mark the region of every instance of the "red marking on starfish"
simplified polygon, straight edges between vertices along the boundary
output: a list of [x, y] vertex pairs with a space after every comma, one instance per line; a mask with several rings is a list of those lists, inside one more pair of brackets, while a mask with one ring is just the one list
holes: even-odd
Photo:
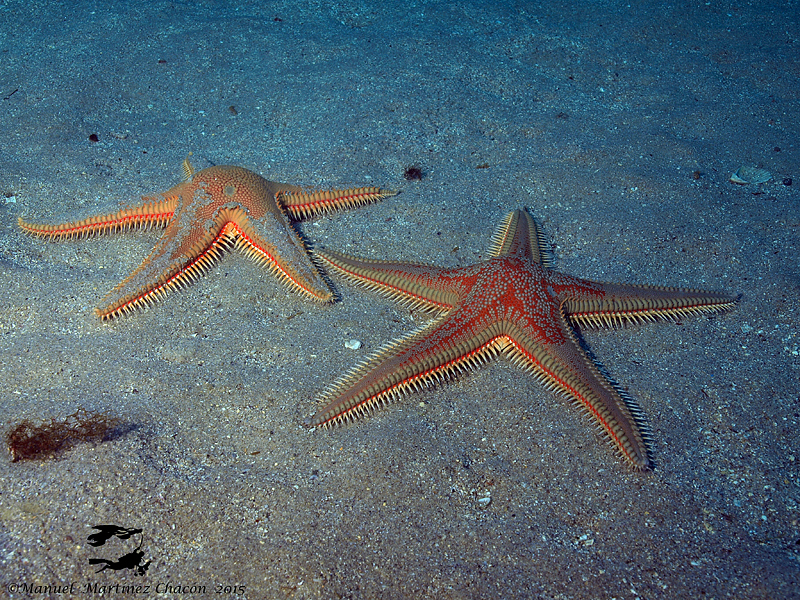
[[734, 306], [736, 299], [722, 293], [688, 289], [604, 283], [582, 279], [551, 270], [549, 257], [535, 221], [524, 211], [516, 211], [507, 215], [492, 240], [491, 259], [465, 267], [447, 269], [419, 264], [364, 260], [332, 252], [316, 252], [322, 261], [359, 285], [441, 315], [405, 338], [393, 341], [334, 385], [323, 400], [321, 409], [310, 419], [309, 424], [326, 426], [348, 421], [411, 390], [417, 389], [481, 364], [500, 354], [535, 375], [549, 389], [558, 390], [582, 408], [628, 465], [643, 470], [652, 467], [647, 445], [648, 436], [638, 406], [603, 374], [581, 348], [572, 324], [595, 326], [678, 318], [685, 315], [723, 311]]

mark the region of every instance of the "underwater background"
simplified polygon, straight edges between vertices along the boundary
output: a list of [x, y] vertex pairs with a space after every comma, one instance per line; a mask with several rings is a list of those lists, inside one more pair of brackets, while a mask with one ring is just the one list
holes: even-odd
[[[19, 424], [56, 425], [77, 414], [101, 424], [57, 452], [15, 461], [10, 448], [0, 460], [0, 560], [5, 597], [131, 597], [132, 588], [152, 597], [307, 598], [800, 598], [800, 369], [799, 14], [797, 2], [679, 2], [215, 1], [73, 2], [0, 0], [0, 421], [6, 441]], [[273, 180], [325, 189], [368, 184], [402, 192], [379, 203], [300, 222], [298, 228], [309, 243], [364, 257], [456, 266], [485, 260], [496, 225], [508, 211], [525, 206], [542, 227], [560, 271], [597, 280], [722, 290], [742, 298], [733, 312], [630, 327], [580, 331], [593, 356], [639, 405], [652, 432], [653, 472], [632, 472], [570, 403], [503, 359], [408, 397], [344, 427], [310, 430], [303, 425], [330, 384], [386, 344], [423, 324], [430, 317], [332, 276], [340, 301], [326, 306], [305, 301], [239, 252], [229, 252], [193, 285], [131, 315], [103, 323], [91, 310], [148, 255], [161, 232], [143, 231], [51, 243], [21, 233], [17, 218], [53, 224], [117, 210], [180, 183], [188, 153], [198, 168], [233, 163]], [[768, 171], [766, 183], [733, 183], [730, 176], [741, 167]]]

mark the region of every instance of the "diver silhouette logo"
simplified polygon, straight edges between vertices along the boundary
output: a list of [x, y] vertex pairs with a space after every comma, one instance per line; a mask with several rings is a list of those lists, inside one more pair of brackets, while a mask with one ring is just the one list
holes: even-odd
[[143, 541], [142, 529], [125, 528], [115, 525], [96, 525], [92, 528], [98, 531], [87, 537], [88, 543], [93, 546], [102, 546], [113, 537], [122, 540], [126, 540], [137, 534], [141, 535], [138, 547], [133, 551], [123, 555], [115, 560], [100, 558], [89, 558], [89, 564], [103, 564], [104, 566], [97, 571], [98, 573], [107, 569], [118, 571], [126, 569], [134, 569], [134, 575], [144, 575], [152, 561], [150, 560], [143, 564], [144, 553], [141, 549]]

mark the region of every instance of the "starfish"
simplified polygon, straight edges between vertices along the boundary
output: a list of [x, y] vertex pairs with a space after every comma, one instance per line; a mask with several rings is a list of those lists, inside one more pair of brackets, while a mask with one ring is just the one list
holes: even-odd
[[321, 261], [360, 286], [383, 293], [410, 306], [439, 314], [437, 318], [408, 335], [390, 343], [338, 381], [322, 399], [319, 411], [306, 423], [310, 426], [328, 426], [351, 420], [406, 393], [424, 387], [481, 364], [498, 355], [506, 355], [512, 363], [535, 375], [547, 388], [559, 391], [585, 412], [623, 460], [637, 471], [653, 467], [648, 448], [649, 435], [639, 408], [630, 397], [604, 375], [601, 369], [583, 350], [573, 326], [616, 326], [732, 309], [738, 299], [722, 293], [692, 289], [606, 283], [583, 279], [554, 271], [537, 224], [527, 212], [516, 210], [506, 216], [495, 233], [488, 260], [464, 267], [446, 268], [409, 263], [368, 260], [329, 251], [314, 251]]
[[185, 180], [163, 194], [142, 198], [142, 204], [112, 213], [57, 225], [28, 223], [19, 217], [18, 224], [27, 233], [49, 240], [61, 240], [126, 231], [133, 228], [165, 227], [163, 234], [150, 254], [134, 272], [107, 294], [95, 313], [105, 321], [151, 304], [173, 290], [183, 287], [203, 275], [223, 253], [226, 248], [237, 248], [266, 268], [292, 289], [309, 299], [325, 303], [333, 300], [333, 295], [308, 254], [303, 240], [290, 222], [341, 209], [363, 205], [396, 194], [376, 187], [309, 192], [298, 186], [270, 181], [247, 169], [234, 166], [214, 166], [195, 172], [188, 159], [184, 161]]

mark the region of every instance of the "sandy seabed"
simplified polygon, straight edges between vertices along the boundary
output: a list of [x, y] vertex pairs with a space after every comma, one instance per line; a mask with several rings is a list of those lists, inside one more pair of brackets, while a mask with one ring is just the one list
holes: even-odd
[[[798, 102], [800, 29], [795, 2], [566, 3], [508, 2], [56, 2], [1, 0], [0, 15], [0, 422], [5, 433], [22, 421], [60, 420], [81, 408], [111, 415], [122, 423], [104, 443], [83, 443], [48, 460], [0, 461], [0, 564], [6, 597], [309, 598], [581, 598], [800, 598], [800, 406]], [[50, 244], [21, 234], [17, 217], [53, 223], [111, 211], [180, 182], [181, 161], [191, 151], [198, 166], [236, 163], [270, 179], [325, 188], [371, 184], [403, 192], [378, 204], [301, 223], [298, 227], [311, 242], [366, 257], [462, 266], [485, 258], [493, 230], [504, 214], [523, 205], [538, 219], [555, 252], [557, 269], [591, 279], [725, 290], [742, 298], [732, 313], [582, 334], [597, 359], [639, 404], [653, 432], [654, 472], [634, 473], [621, 463], [573, 406], [503, 360], [408, 398], [344, 428], [310, 431], [302, 425], [329, 384], [388, 341], [412, 331], [425, 317], [334, 278], [341, 301], [326, 307], [304, 301], [238, 253], [228, 254], [197, 284], [133, 315], [103, 324], [91, 309], [141, 262], [159, 238], [158, 230]], [[113, 559], [137, 550], [147, 571], [99, 569], [90, 558]], [[734, 185], [728, 177], [742, 165], [767, 169], [774, 177], [762, 185]], [[101, 548], [89, 545], [93, 525], [121, 527]], [[421, 181], [402, 179], [410, 164], [423, 169]], [[124, 540], [121, 530], [142, 529]]]

